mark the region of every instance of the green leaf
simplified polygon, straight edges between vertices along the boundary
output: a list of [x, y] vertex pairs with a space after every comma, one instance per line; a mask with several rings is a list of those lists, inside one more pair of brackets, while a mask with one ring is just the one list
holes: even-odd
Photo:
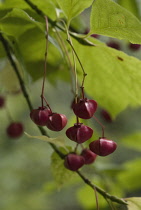
[[118, 0], [118, 4], [119, 4], [123, 7], [130, 11], [131, 12], [136, 16], [139, 18], [141, 16], [139, 14], [139, 10], [138, 5], [136, 0], [125, 0], [127, 1], [123, 0]]
[[40, 30], [44, 31], [44, 27], [41, 23], [36, 21], [24, 11], [20, 9], [15, 8], [10, 12], [8, 12], [6, 16], [5, 16], [1, 19], [0, 20], [0, 30], [5, 33], [12, 36], [17, 37], [18, 37], [26, 31], [34, 27], [38, 27]]
[[133, 43], [140, 44], [141, 44], [141, 22], [131, 13], [127, 10], [122, 7], [111, 0], [95, 0], [93, 4], [91, 14], [91, 29], [90, 33], [92, 34], [94, 33], [103, 35], [113, 37], [120, 39], [124, 39], [128, 40]]
[[[129, 56], [122, 52], [106, 46], [106, 45], [98, 41], [93, 39], [95, 43], [95, 46], [86, 46], [82, 45], [74, 40], [73, 43], [78, 55], [87, 74], [85, 82], [85, 90], [87, 94], [98, 102], [99, 106], [103, 107], [110, 113], [112, 117], [114, 117], [129, 106], [135, 107], [141, 105], [140, 97], [141, 99], [141, 73], [139, 70], [141, 67], [141, 61], [135, 58], [136, 57]], [[79, 80], [81, 83], [83, 75], [79, 64], [78, 63], [77, 67], [79, 71]]]
[[125, 146], [130, 147], [128, 148], [134, 149], [138, 151], [141, 151], [141, 133], [139, 132], [135, 132], [137, 133], [133, 133], [131, 136], [131, 134], [127, 136], [122, 139], [121, 138], [121, 143]]
[[84, 10], [89, 7], [90, 7], [91, 3], [92, 5], [93, 0], [83, 0], [83, 4], [82, 1], [78, 0], [57, 0], [57, 2], [62, 10], [64, 11], [64, 13], [68, 20], [68, 22], [70, 22], [72, 18], [73, 18], [78, 15]]
[[67, 150], [68, 150], [65, 145], [65, 139], [64, 138], [60, 136], [56, 138], [50, 138], [46, 136], [42, 135], [43, 136], [32, 136], [25, 132], [26, 136], [30, 138], [36, 139], [48, 142], [56, 145], [62, 147]]
[[122, 189], [124, 189], [129, 192], [130, 191], [135, 191], [140, 189], [141, 187], [141, 182], [139, 181], [141, 176], [141, 172], [140, 168], [141, 164], [141, 159], [140, 158], [130, 161], [127, 162], [122, 166], [126, 169], [120, 173], [118, 173], [117, 178], [118, 182]]
[[58, 189], [59, 188], [61, 187], [68, 182], [76, 175], [75, 172], [73, 172], [69, 170], [64, 167], [64, 160], [63, 160], [54, 152], [51, 157], [51, 167], [52, 173], [57, 184]]
[[127, 208], [129, 209], [127, 210], [140, 210], [141, 208], [141, 197], [130, 197], [132, 198], [128, 198], [124, 199], [126, 200], [128, 204]]

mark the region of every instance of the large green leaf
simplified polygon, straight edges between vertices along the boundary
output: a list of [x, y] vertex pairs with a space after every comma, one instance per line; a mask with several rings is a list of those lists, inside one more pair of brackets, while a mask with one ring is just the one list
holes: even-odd
[[[140, 97], [141, 99], [141, 71], [138, 70], [141, 68], [141, 61], [135, 58], [136, 57], [129, 56], [122, 52], [106, 46], [106, 45], [99, 42], [95, 40], [96, 46], [83, 46], [79, 43], [74, 40], [73, 42], [76, 50], [81, 60], [87, 75], [85, 82], [85, 89], [86, 93], [94, 99], [96, 99], [99, 105], [104, 108], [114, 117], [129, 106], [140, 106], [141, 104]], [[78, 63], [77, 67], [79, 70], [79, 78], [82, 82], [82, 71], [80, 70], [80, 66]]]
[[141, 198], [139, 197], [130, 197], [132, 198], [128, 198], [124, 199], [126, 200], [128, 204], [127, 209], [130, 210], [140, 210], [141, 208]]
[[69, 170], [64, 167], [64, 160], [63, 160], [54, 152], [51, 157], [52, 162], [51, 163], [51, 167], [52, 173], [56, 182], [58, 188], [62, 187], [65, 183], [66, 185], [68, 181], [69, 182], [71, 178], [73, 178], [76, 174], [73, 172]]
[[68, 22], [70, 22], [72, 18], [73, 18], [79, 14], [85, 9], [87, 8], [92, 4], [93, 0], [83, 0], [83, 2], [79, 0], [56, 0], [58, 3], [60, 7], [64, 12], [64, 13], [68, 20]]
[[139, 18], [140, 17], [139, 14], [139, 10], [138, 5], [136, 0], [125, 0], [127, 1], [123, 0], [118, 0], [118, 2], [121, 6], [125, 8], [131, 12], [136, 16]]
[[133, 43], [141, 44], [141, 24], [139, 20], [131, 13], [127, 10], [122, 7], [111, 0], [95, 0], [92, 7], [91, 16], [91, 34], [94, 33], [108, 36], [113, 37], [120, 39], [124, 39], [128, 40]]

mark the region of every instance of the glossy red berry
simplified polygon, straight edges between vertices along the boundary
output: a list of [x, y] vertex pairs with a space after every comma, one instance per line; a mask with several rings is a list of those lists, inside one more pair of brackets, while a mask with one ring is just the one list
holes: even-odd
[[30, 117], [34, 123], [40, 126], [45, 126], [47, 122], [49, 115], [52, 113], [50, 109], [48, 109], [45, 107], [40, 107], [37, 109], [35, 109], [31, 111], [30, 116]]
[[112, 119], [110, 115], [107, 111], [103, 109], [102, 111], [101, 109], [101, 115], [104, 120], [109, 123], [112, 122]]
[[97, 156], [98, 155], [92, 152], [92, 151], [88, 149], [84, 149], [81, 154], [81, 156], [83, 156], [85, 160], [85, 164], [90, 164], [94, 162]]
[[99, 139], [94, 141], [89, 144], [89, 146], [90, 150], [100, 156], [106, 156], [112, 153], [116, 150], [117, 146], [117, 145], [114, 141], [103, 138], [99, 138]]
[[89, 128], [91, 127], [86, 126], [81, 123], [76, 124], [78, 123], [74, 124], [75, 125], [67, 129], [66, 134], [68, 138], [78, 143], [82, 143], [86, 141], [92, 137], [93, 133], [93, 129]]
[[78, 103], [77, 103], [73, 106], [73, 110], [76, 116], [78, 116], [80, 118], [85, 119], [89, 119], [93, 116], [96, 111], [97, 107], [97, 102], [93, 100], [89, 100], [86, 98], [84, 99], [80, 99]]
[[141, 45], [139, 44], [134, 44], [130, 43], [129, 46], [130, 49], [134, 51], [138, 51], [141, 47]]
[[107, 46], [108, 46], [115, 49], [120, 50], [120, 46], [119, 43], [115, 42], [116, 41], [112, 41], [108, 43], [107, 42]]
[[12, 122], [7, 128], [7, 135], [12, 138], [14, 139], [15, 138], [19, 138], [23, 133], [24, 127], [23, 129], [23, 124], [19, 122]]
[[2, 96], [0, 96], [0, 108], [3, 108], [5, 104], [5, 98]]
[[65, 157], [64, 166], [68, 169], [74, 171], [76, 171], [83, 166], [85, 162], [84, 157], [81, 156], [76, 154], [69, 154]]
[[52, 113], [48, 118], [46, 125], [48, 129], [55, 131], [60, 131], [65, 127], [67, 123], [67, 119], [65, 115], [64, 114]]

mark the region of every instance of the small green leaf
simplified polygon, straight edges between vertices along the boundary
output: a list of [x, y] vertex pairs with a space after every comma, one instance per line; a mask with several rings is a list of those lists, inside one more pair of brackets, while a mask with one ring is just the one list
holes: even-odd
[[127, 209], [130, 210], [141, 210], [141, 197], [130, 197], [132, 198], [128, 198], [124, 199], [126, 200], [128, 204]]
[[70, 22], [72, 18], [73, 18], [78, 15], [84, 10], [89, 7], [90, 7], [91, 3], [92, 5], [93, 0], [83, 0], [83, 2], [79, 0], [57, 0], [58, 3], [60, 7], [64, 12], [64, 13], [68, 20], [68, 22]]
[[50, 138], [46, 136], [42, 135], [43, 136], [32, 136], [25, 132], [25, 133], [27, 137], [36, 139], [48, 142], [56, 145], [64, 148], [67, 150], [68, 150], [65, 145], [65, 139], [64, 138], [60, 136], [56, 138]]
[[128, 40], [133, 43], [140, 44], [141, 44], [141, 22], [131, 13], [127, 10], [122, 7], [111, 0], [95, 0], [93, 4], [91, 14], [91, 29], [90, 33], [92, 34], [94, 33], [103, 35], [113, 37], [120, 39], [124, 39]]
[[64, 160], [63, 160], [54, 152], [51, 157], [51, 167], [52, 173], [57, 184], [58, 189], [59, 188], [63, 186], [65, 183], [66, 185], [68, 181], [69, 182], [71, 178], [73, 178], [75, 175], [75, 173], [69, 170], [64, 167]]

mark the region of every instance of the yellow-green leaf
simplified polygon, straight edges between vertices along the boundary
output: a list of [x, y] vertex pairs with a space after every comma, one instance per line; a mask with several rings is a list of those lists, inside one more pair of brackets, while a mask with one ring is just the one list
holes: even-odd
[[141, 23], [134, 15], [124, 8], [117, 4], [111, 0], [95, 0], [92, 7], [91, 16], [91, 34], [96, 33], [94, 34], [99, 34], [107, 36], [114, 37], [120, 39], [124, 39], [128, 40], [133, 43], [140, 44], [141, 44]]
[[124, 199], [126, 200], [128, 204], [127, 208], [129, 209], [127, 210], [141, 210], [141, 197], [130, 197], [132, 198], [128, 198]]
[[55, 138], [50, 138], [46, 136], [42, 135], [43, 136], [32, 136], [25, 132], [26, 136], [30, 138], [36, 139], [48, 142], [56, 145], [64, 148], [67, 150], [66, 146], [65, 145], [65, 139], [64, 138], [60, 136]]

